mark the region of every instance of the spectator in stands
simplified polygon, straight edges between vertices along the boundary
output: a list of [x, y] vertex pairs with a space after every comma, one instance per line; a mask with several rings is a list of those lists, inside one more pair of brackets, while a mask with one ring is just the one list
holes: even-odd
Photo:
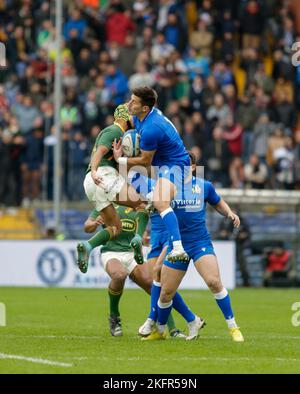
[[40, 198], [41, 188], [41, 175], [43, 160], [43, 130], [39, 128], [32, 130], [25, 138], [25, 150], [22, 161], [23, 192], [23, 204], [27, 207], [30, 203], [30, 201], [34, 202]]
[[175, 48], [181, 53], [185, 51], [187, 43], [187, 37], [185, 29], [182, 25], [182, 24], [177, 14], [172, 12], [173, 13], [169, 13], [167, 19], [167, 23], [164, 27], [162, 31], [164, 34], [166, 38], [166, 42], [171, 45]]
[[217, 122], [217, 123], [221, 125], [225, 125], [226, 121], [231, 113], [229, 106], [225, 103], [224, 97], [221, 93], [217, 93], [214, 98], [214, 102], [212, 106], [209, 107], [207, 113], [207, 119], [213, 123], [213, 124]]
[[271, 169], [274, 169], [275, 163], [274, 151], [278, 149], [284, 147], [285, 142], [284, 138], [284, 134], [283, 125], [278, 124], [275, 129], [273, 133], [271, 135], [268, 140], [268, 147], [266, 159], [267, 163]]
[[244, 164], [241, 158], [237, 156], [231, 160], [229, 170], [230, 182], [231, 182], [230, 186], [234, 189], [240, 189], [244, 187], [245, 176], [244, 173]]
[[120, 49], [118, 57], [116, 61], [120, 69], [125, 75], [128, 78], [134, 73], [135, 69], [134, 69], [137, 56], [139, 51], [137, 49], [135, 36], [131, 33], [125, 37], [125, 43]]
[[125, 44], [125, 39], [128, 33], [135, 31], [135, 25], [132, 20], [128, 14], [124, 12], [125, 8], [121, 2], [118, 4], [113, 4], [107, 9], [105, 26], [106, 32], [107, 42], [109, 43], [114, 41], [118, 43], [122, 46]]
[[128, 87], [127, 83], [127, 79], [125, 75], [119, 70], [115, 64], [111, 63], [107, 66], [106, 78], [105, 76], [105, 88], [109, 91], [111, 107], [115, 107], [124, 102]]
[[207, 24], [206, 23], [204, 19], [199, 19], [196, 30], [194, 30], [190, 37], [190, 46], [197, 51], [197, 56], [201, 57], [205, 57], [209, 59], [211, 59], [212, 55], [213, 41], [214, 37], [212, 32], [208, 30]]
[[267, 183], [268, 177], [268, 169], [265, 163], [261, 162], [256, 154], [252, 154], [250, 157], [249, 161], [245, 166], [244, 174], [245, 178], [245, 182], [248, 188], [260, 189], [264, 189]]
[[293, 189], [295, 180], [294, 165], [294, 154], [293, 147], [292, 138], [287, 135], [284, 139], [284, 146], [279, 148], [275, 149], [273, 155], [275, 163], [275, 184], [276, 188], [287, 190]]
[[21, 97], [21, 102], [13, 108], [13, 111], [18, 120], [19, 126], [20, 124], [20, 129], [21, 133], [25, 135], [25, 134], [29, 133], [32, 129], [36, 118], [40, 116], [39, 110], [38, 109], [33, 103], [32, 97], [28, 95]]
[[144, 86], [148, 86], [153, 87], [155, 84], [155, 79], [154, 75], [149, 72], [148, 72], [146, 64], [140, 63], [137, 67], [137, 72], [131, 75], [128, 82], [129, 89], [132, 91], [134, 89], [138, 87]]
[[264, 2], [257, 0], [247, 0], [241, 3], [239, 13], [239, 19], [242, 32], [243, 48], [253, 48], [257, 49], [260, 47], [261, 37], [263, 31], [265, 26], [265, 15]]
[[206, 169], [207, 173], [206, 176], [208, 180], [214, 180], [215, 184], [219, 185], [221, 187], [229, 187], [229, 177], [228, 173], [229, 165], [231, 154], [228, 147], [228, 143], [223, 138], [223, 129], [220, 127], [215, 127], [213, 131], [213, 140], [208, 143], [207, 148], [205, 153]]
[[271, 124], [269, 117], [267, 113], [262, 113], [258, 119], [254, 129], [252, 144], [251, 148], [251, 152], [257, 155], [261, 161], [264, 161], [266, 157], [268, 146], [268, 139], [274, 130], [275, 126], [272, 122]]
[[250, 148], [252, 144], [253, 135], [254, 127], [258, 117], [258, 111], [252, 99], [251, 100], [250, 92], [246, 92], [241, 98], [238, 104], [237, 112], [236, 113], [236, 117], [238, 124], [240, 124], [243, 129], [242, 142], [242, 154], [244, 162], [248, 161], [250, 153]]
[[82, 186], [84, 179], [87, 166], [89, 158], [89, 153], [86, 141], [84, 137], [80, 131], [76, 131], [73, 137], [70, 138], [69, 147], [69, 154], [68, 159], [69, 169], [68, 194], [71, 201], [79, 201], [84, 199], [84, 190]]
[[293, 269], [292, 262], [292, 255], [291, 251], [287, 250], [280, 244], [273, 248], [266, 256], [265, 261], [264, 284], [265, 286], [269, 286], [273, 279], [278, 278], [285, 278], [289, 279], [291, 284], [293, 284], [295, 279], [296, 274]]
[[274, 86], [274, 82], [272, 78], [266, 73], [265, 65], [263, 63], [259, 63], [256, 71], [254, 75], [253, 80], [256, 84], [258, 87], [262, 88], [265, 94], [269, 95], [273, 92]]
[[236, 260], [238, 264], [241, 274], [243, 282], [243, 286], [247, 287], [250, 285], [248, 269], [244, 253], [245, 249], [250, 245], [251, 238], [251, 234], [250, 229], [247, 222], [240, 212], [237, 212], [238, 215], [241, 221], [239, 229], [234, 229], [232, 222], [228, 218], [224, 218], [220, 223], [218, 231], [218, 239], [225, 240], [235, 240], [236, 246]]
[[74, 8], [71, 12], [70, 19], [65, 23], [64, 28], [64, 36], [67, 41], [71, 38], [71, 34], [72, 30], [76, 30], [77, 34], [77, 37], [81, 40], [85, 39], [84, 38], [85, 31], [87, 27], [87, 23], [85, 19], [83, 18], [79, 9]]
[[287, 93], [284, 91], [278, 93], [276, 105], [275, 106], [273, 112], [272, 120], [276, 123], [280, 123], [284, 125], [285, 125], [286, 129], [289, 129], [290, 134], [292, 130], [295, 127], [297, 119], [296, 114], [296, 109], [294, 103], [289, 101], [288, 98]]
[[232, 113], [229, 113], [224, 123], [224, 125], [223, 138], [228, 142], [228, 146], [232, 156], [240, 157], [242, 152], [242, 137], [243, 129], [240, 124], [235, 123], [234, 120]]

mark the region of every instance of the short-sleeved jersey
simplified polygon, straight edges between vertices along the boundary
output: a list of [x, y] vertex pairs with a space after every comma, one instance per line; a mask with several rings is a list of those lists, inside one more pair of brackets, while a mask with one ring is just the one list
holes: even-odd
[[206, 244], [212, 240], [206, 226], [206, 202], [213, 206], [214, 206], [220, 202], [221, 198], [216, 192], [214, 186], [209, 182], [200, 178], [193, 177], [191, 181], [184, 185], [183, 191], [179, 191], [171, 202], [171, 205], [177, 217], [181, 236], [183, 242], [191, 243], [196, 242], [199, 244]]
[[[108, 252], [125, 252], [132, 251], [132, 247], [130, 245], [131, 240], [132, 240], [136, 233], [137, 225], [136, 221], [137, 217], [136, 211], [131, 208], [123, 206], [119, 206], [115, 205], [115, 207], [120, 217], [122, 225], [122, 230], [119, 236], [108, 242], [101, 248], [101, 253]], [[99, 215], [99, 213], [95, 208], [90, 215], [91, 218], [96, 219]]]
[[[92, 155], [96, 152], [99, 146], [102, 145], [110, 149], [103, 157], [98, 167], [109, 166], [117, 169], [117, 164], [114, 158], [113, 152], [112, 145], [115, 139], [118, 140], [122, 137], [123, 133], [121, 129], [118, 125], [114, 124], [108, 127], [107, 127], [100, 132], [97, 137], [93, 148]], [[91, 165], [89, 164], [87, 171], [87, 173], [91, 171]]]
[[190, 161], [189, 156], [179, 135], [175, 127], [170, 120], [163, 115], [161, 111], [156, 108], [153, 108], [146, 118], [141, 121], [134, 115], [133, 120], [134, 126], [140, 135], [140, 149], [146, 151], [156, 151], [153, 158], [152, 165], [160, 167], [165, 166], [170, 167], [176, 165], [182, 168], [190, 165]]

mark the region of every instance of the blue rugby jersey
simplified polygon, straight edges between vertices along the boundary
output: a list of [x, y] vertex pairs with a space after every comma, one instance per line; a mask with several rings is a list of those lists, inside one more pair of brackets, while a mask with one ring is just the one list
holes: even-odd
[[160, 167], [165, 166], [170, 167], [176, 165], [180, 167], [189, 166], [190, 164], [190, 159], [187, 151], [175, 127], [169, 119], [165, 117], [161, 111], [154, 107], [142, 122], [134, 115], [133, 120], [134, 126], [141, 136], [140, 143], [140, 149], [146, 151], [156, 151], [151, 165]]

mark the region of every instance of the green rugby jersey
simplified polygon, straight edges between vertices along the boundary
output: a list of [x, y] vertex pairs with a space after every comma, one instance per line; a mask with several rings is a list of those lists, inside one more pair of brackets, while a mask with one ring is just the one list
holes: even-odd
[[[98, 167], [108, 166], [112, 167], [116, 169], [118, 165], [114, 159], [112, 145], [115, 139], [118, 141], [123, 135], [123, 131], [122, 131], [121, 127], [116, 124], [107, 127], [101, 131], [97, 137], [93, 148], [92, 155], [96, 152], [98, 147], [102, 145], [110, 149], [103, 157]], [[87, 173], [91, 171], [91, 164], [88, 165]]]
[[[130, 245], [131, 240], [132, 240], [136, 233], [137, 226], [136, 219], [136, 211], [129, 207], [114, 205], [120, 217], [122, 225], [122, 231], [118, 237], [108, 242], [102, 247], [101, 251], [102, 253], [107, 252], [125, 252], [132, 251], [132, 247]], [[96, 219], [99, 215], [99, 213], [95, 208], [90, 215], [91, 218]]]

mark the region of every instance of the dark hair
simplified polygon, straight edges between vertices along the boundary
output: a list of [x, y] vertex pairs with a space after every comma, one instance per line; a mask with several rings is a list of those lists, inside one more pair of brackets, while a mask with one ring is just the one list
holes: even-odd
[[191, 165], [195, 165], [196, 163], [196, 158], [195, 154], [191, 151], [188, 151], [189, 157], [190, 157]]
[[156, 105], [157, 99], [157, 94], [155, 90], [149, 87], [145, 86], [146, 87], [141, 87], [135, 88], [132, 92], [133, 94], [141, 99], [142, 105], [148, 106], [150, 109], [150, 110]]

